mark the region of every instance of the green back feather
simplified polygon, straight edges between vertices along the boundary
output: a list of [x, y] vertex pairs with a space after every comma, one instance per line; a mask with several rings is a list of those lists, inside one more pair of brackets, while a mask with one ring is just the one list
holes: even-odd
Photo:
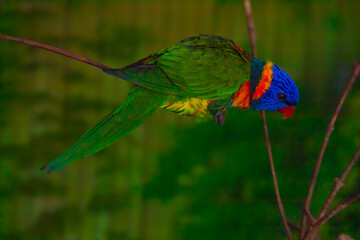
[[175, 45], [159, 52], [121, 69], [103, 70], [106, 72], [129, 81], [135, 84], [158, 92], [185, 97], [191, 97], [202, 98], [208, 100], [215, 100], [228, 99], [234, 92], [238, 90], [243, 82], [249, 80], [250, 72], [250, 60], [246, 52], [237, 48], [233, 41], [224, 38], [207, 35], [200, 36], [186, 39]]

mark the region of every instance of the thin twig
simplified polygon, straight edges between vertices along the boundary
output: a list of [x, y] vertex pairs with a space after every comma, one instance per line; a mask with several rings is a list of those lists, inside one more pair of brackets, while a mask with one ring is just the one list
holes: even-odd
[[315, 220], [315, 219], [312, 215], [310, 211], [308, 209], [304, 209], [305, 215], [306, 213], [310, 226]]
[[287, 222], [289, 226], [289, 227], [297, 232], [301, 231], [300, 230], [300, 228], [294, 223], [288, 219], [287, 218]]
[[10, 41], [40, 48], [48, 51], [62, 55], [76, 60], [93, 66], [99, 68], [103, 70], [107, 69], [111, 69], [111, 68], [107, 66], [76, 54], [59, 48], [44, 44], [35, 41], [19, 38], [14, 37], [3, 34], [0, 33], [0, 39]]
[[334, 125], [340, 112], [344, 102], [352, 86], [355, 81], [356, 77], [359, 73], [360, 69], [360, 64], [358, 63], [354, 63], [353, 68], [352, 74], [348, 83], [341, 97], [329, 124], [327, 128], [327, 130], [325, 136], [315, 167], [314, 173], [312, 177], [307, 197], [305, 203], [305, 207], [308, 211], [309, 210], [310, 204], [317, 178], [319, 172], [323, 157], [325, 151], [331, 134], [334, 129]]
[[304, 208], [302, 215], [300, 227], [300, 230], [299, 239], [302, 240], [306, 231], [307, 223], [307, 221], [312, 221], [308, 219], [306, 213], [305, 209]]
[[[300, 232], [300, 228], [294, 223], [292, 221], [288, 220], [288, 223], [291, 229], [292, 229], [299, 233]], [[317, 234], [315, 237], [315, 240], [321, 240], [321, 239]]]
[[256, 42], [255, 26], [252, 15], [251, 5], [250, 0], [244, 0], [245, 12], [246, 12], [247, 24], [250, 41], [252, 53], [253, 57], [257, 57]]
[[353, 63], [353, 70], [349, 80], [341, 96], [338, 104], [330, 121], [325, 134], [324, 140], [319, 153], [315, 167], [314, 172], [312, 177], [307, 195], [304, 206], [304, 210], [302, 216], [301, 224], [300, 229], [301, 229], [300, 234], [300, 239], [303, 239], [306, 230], [307, 214], [304, 212], [306, 211], [310, 212], [310, 205], [315, 186], [323, 157], [325, 151], [331, 134], [334, 129], [334, 125], [341, 110], [344, 102], [352, 86], [356, 79], [356, 78], [360, 71], [360, 63]]
[[358, 193], [351, 197], [346, 200], [333, 209], [328, 213], [326, 214], [316, 222], [313, 226], [314, 228], [318, 228], [326, 222], [332, 217], [334, 216], [342, 210], [344, 209], [352, 203], [360, 199], [360, 192], [358, 192]]
[[318, 219], [318, 220], [323, 217], [330, 207], [331, 204], [335, 197], [339, 191], [344, 185], [344, 181], [351, 170], [359, 158], [360, 154], [360, 147], [359, 147], [354, 155], [352, 159], [342, 174], [340, 178], [337, 178], [336, 177], [334, 186], [325, 203], [319, 214]]
[[344, 209], [352, 203], [360, 199], [360, 192], [357, 193], [357, 194], [351, 197], [340, 204], [328, 213], [326, 214], [314, 223], [314, 225], [310, 226], [307, 231], [304, 238], [305, 240], [311, 234], [315, 232], [325, 223], [331, 218]]
[[271, 149], [271, 145], [268, 132], [266, 121], [265, 111], [261, 111], [261, 115], [262, 119], [266, 144], [268, 154], [270, 165], [274, 187], [278, 207], [282, 220], [288, 239], [292, 240], [292, 236], [288, 223], [285, 213], [285, 211], [282, 202], [279, 189], [275, 170], [272, 153]]
[[[273, 180], [277, 203], [278, 207], [287, 236], [289, 240], [292, 240], [292, 236], [291, 232], [282, 202], [278, 185], [272, 154], [271, 147], [266, 120], [266, 116], [264, 111], [261, 111], [261, 115], [262, 119], [266, 144], [270, 165], [272, 176], [272, 180]], [[255, 27], [252, 15], [251, 5], [250, 0], [244, 0], [245, 11], [246, 13], [247, 23], [249, 35], [252, 51], [252, 55], [257, 58], [256, 45], [256, 40]]]

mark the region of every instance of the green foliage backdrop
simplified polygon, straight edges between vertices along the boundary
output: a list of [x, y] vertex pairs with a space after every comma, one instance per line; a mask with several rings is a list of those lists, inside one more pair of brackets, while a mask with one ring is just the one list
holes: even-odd
[[[230, 110], [223, 128], [212, 122], [198, 121], [160, 110], [143, 125], [128, 136], [97, 154], [73, 163], [62, 170], [49, 175], [39, 171], [40, 167], [57, 156], [76, 141], [80, 135], [118, 105], [127, 94], [130, 85], [124, 81], [107, 75], [90, 66], [41, 50], [0, 40], [0, 239], [122, 239], [126, 240], [199, 239], [286, 239], [276, 205], [259, 112]], [[280, 188], [288, 218], [298, 222], [317, 154], [327, 123], [349, 75], [352, 61], [360, 58], [360, 2], [355, 0], [343, 1], [299, 1], [269, 0], [253, 2], [259, 58], [272, 60], [288, 72], [299, 86], [300, 102], [292, 118], [283, 121], [278, 113], [268, 113], [268, 121]], [[208, 0], [104, 1], [43, 1], [5, 1], [0, 4], [0, 33], [36, 40], [70, 50], [113, 67], [121, 67], [189, 36], [203, 33], [219, 35], [231, 38], [246, 49], [250, 50], [242, 1]], [[313, 211], [318, 212], [333, 184], [333, 178], [339, 175], [360, 143], [360, 85], [357, 81], [343, 109], [326, 153], [314, 199]], [[346, 233], [360, 239], [360, 203], [355, 203], [324, 226], [320, 232], [324, 239], [334, 239], [338, 233]], [[337, 201], [360, 189], [359, 166], [355, 167]]]

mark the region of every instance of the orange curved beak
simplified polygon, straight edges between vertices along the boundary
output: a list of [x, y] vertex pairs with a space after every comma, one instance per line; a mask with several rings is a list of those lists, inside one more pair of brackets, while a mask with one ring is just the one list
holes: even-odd
[[294, 113], [295, 109], [295, 107], [293, 106], [287, 106], [278, 110], [277, 111], [284, 115], [283, 119], [287, 119], [288, 118]]

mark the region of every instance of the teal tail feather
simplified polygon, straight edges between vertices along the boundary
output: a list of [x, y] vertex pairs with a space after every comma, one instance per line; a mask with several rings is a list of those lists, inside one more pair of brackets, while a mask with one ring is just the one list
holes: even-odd
[[141, 124], [159, 108], [170, 96], [148, 90], [143, 88], [134, 86], [128, 96], [120, 106], [92, 128], [79, 138], [77, 142], [65, 152], [49, 163], [41, 168], [41, 170], [48, 169], [48, 173], [58, 170], [62, 168], [69, 163], [79, 158], [82, 158], [93, 154], [101, 150], [118, 139], [125, 136]]

